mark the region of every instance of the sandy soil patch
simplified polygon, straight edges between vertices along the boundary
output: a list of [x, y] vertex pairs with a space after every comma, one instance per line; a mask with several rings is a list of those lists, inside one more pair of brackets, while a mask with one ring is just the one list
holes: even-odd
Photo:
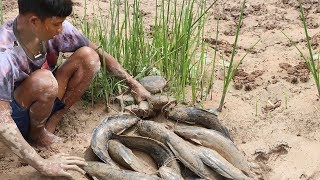
[[[239, 40], [238, 60], [258, 39], [262, 39], [246, 58], [241, 66], [242, 72], [234, 79], [235, 83], [230, 86], [223, 112], [219, 116], [222, 122], [228, 127], [237, 146], [245, 153], [249, 160], [261, 165], [260, 177], [264, 179], [320, 179], [320, 129], [320, 104], [315, 85], [311, 76], [303, 66], [302, 59], [297, 51], [281, 32], [285, 32], [307, 54], [305, 38], [297, 4], [295, 0], [268, 1], [259, 0], [247, 2], [244, 23], [240, 32]], [[55, 145], [48, 150], [40, 152], [45, 158], [57, 152], [67, 153], [84, 157], [89, 146], [92, 130], [107, 113], [103, 104], [97, 104], [93, 107], [87, 107], [78, 102], [65, 116], [59, 127], [57, 134], [65, 139], [65, 143], [61, 145]], [[210, 15], [206, 29], [206, 39], [213, 40], [215, 33], [216, 14], [221, 12], [219, 43], [221, 52], [228, 56], [234, 40], [236, 22], [239, 15], [240, 1], [218, 1], [218, 6], [209, 11]], [[1, 179], [60, 179], [42, 177], [32, 168], [23, 163], [1, 143], [0, 148], [0, 169]], [[313, 48], [319, 50], [320, 34], [319, 20], [320, 5], [317, 0], [305, 0], [304, 3], [307, 13], [308, 26]], [[205, 108], [217, 108], [220, 100], [222, 89], [222, 80], [217, 77], [214, 87], [212, 100], [204, 102]], [[154, 12], [155, 2], [142, 0], [141, 5], [142, 10], [147, 13], [144, 18], [146, 28], [152, 24]], [[13, 18], [18, 14], [16, 1], [10, 0], [3, 0], [5, 21]], [[82, 14], [83, 3], [81, 0], [76, 0], [77, 4], [75, 12]], [[91, 6], [96, 0], [88, 0], [88, 12], [92, 13]], [[103, 9], [107, 9], [109, 1], [100, 3]], [[74, 173], [75, 179], [86, 179], [85, 177]], [[219, 62], [216, 68], [218, 72], [223, 68]], [[251, 72], [264, 72], [256, 75]], [[243, 88], [238, 87], [238, 83], [242, 84]]]

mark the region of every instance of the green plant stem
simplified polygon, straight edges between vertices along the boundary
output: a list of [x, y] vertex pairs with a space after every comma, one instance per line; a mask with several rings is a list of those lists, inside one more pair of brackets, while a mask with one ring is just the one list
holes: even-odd
[[304, 10], [302, 6], [301, 0], [298, 0], [300, 8], [301, 14], [301, 18], [303, 22], [304, 28], [305, 33], [307, 42], [308, 48], [310, 59], [311, 68], [310, 69], [312, 73], [315, 80], [316, 85], [317, 87], [319, 97], [320, 95], [320, 84], [318, 72], [319, 70], [316, 66], [313, 57], [313, 55], [311, 46], [307, 29], [306, 18], [305, 20]]
[[316, 65], [314, 61], [312, 49], [311, 44], [309, 38], [307, 27], [306, 18], [305, 20], [304, 10], [302, 5], [301, 0], [298, 0], [299, 6], [300, 7], [301, 19], [304, 27], [305, 37], [306, 35], [307, 46], [309, 54], [309, 58], [306, 58], [302, 52], [297, 46], [295, 42], [294, 42], [282, 31], [281, 31], [294, 46], [299, 52], [301, 56], [304, 60], [308, 67], [308, 68], [312, 74], [313, 77], [315, 81], [316, 87], [317, 85], [318, 96], [320, 96], [320, 85], [319, 66], [319, 61], [317, 65]]
[[213, 84], [214, 77], [215, 73], [215, 69], [216, 57], [218, 49], [218, 45], [219, 29], [219, 19], [218, 17], [217, 23], [216, 38], [216, 42], [215, 44], [214, 55], [212, 67], [212, 70], [210, 78], [209, 83], [207, 90], [207, 95], [209, 94], [212, 88]]
[[242, 24], [244, 8], [245, 8], [245, 4], [246, 0], [243, 0], [242, 7], [241, 6], [241, 11], [237, 28], [235, 39], [233, 46], [233, 48], [230, 63], [228, 69], [228, 71], [226, 75], [224, 75], [224, 85], [222, 95], [219, 106], [217, 110], [220, 112], [221, 112], [223, 107], [227, 91], [230, 82], [231, 82], [233, 75], [234, 77], [234, 73], [236, 70], [237, 69], [233, 70], [233, 63], [236, 51], [237, 44], [238, 40], [239, 32]]
[[[84, 9], [85, 14], [83, 19], [79, 20], [75, 24], [81, 27], [82, 32], [87, 36], [90, 41], [94, 42], [104, 50], [116, 58], [125, 69], [138, 80], [142, 77], [148, 75], [151, 70], [155, 68], [168, 80], [171, 93], [179, 100], [185, 100], [185, 86], [193, 85], [193, 101], [197, 96], [198, 92], [202, 91], [205, 76], [204, 67], [204, 43], [199, 39], [202, 39], [209, 9], [215, 4], [216, 0], [207, 8], [204, 0], [199, 1], [193, 0], [182, 1], [180, 5], [177, 0], [156, 0], [156, 14], [151, 32], [147, 34], [143, 23], [144, 16], [141, 13], [140, 0], [134, 0], [132, 5], [126, 0], [113, 0], [109, 1], [109, 7], [107, 16], [102, 16], [101, 12], [99, 8], [94, 9], [94, 16], [87, 16], [87, 0], [84, 0], [85, 4]], [[108, 102], [112, 96], [127, 89], [122, 81], [118, 81], [112, 76], [107, 71], [104, 64], [92, 84], [86, 97], [96, 100], [103, 98]], [[200, 48], [201, 56], [199, 62], [195, 62], [195, 58]], [[120, 18], [122, 11], [124, 8], [124, 18]], [[195, 73], [193, 77], [191, 68], [195, 68]]]

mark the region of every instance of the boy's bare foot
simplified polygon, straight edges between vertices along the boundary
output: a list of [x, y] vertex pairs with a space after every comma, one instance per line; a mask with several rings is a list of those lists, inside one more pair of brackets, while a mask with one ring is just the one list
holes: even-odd
[[44, 128], [44, 129], [40, 134], [38, 138], [35, 143], [36, 146], [39, 147], [45, 147], [49, 146], [54, 143], [62, 143], [63, 141], [63, 139], [59, 137], [48, 131]]
[[49, 133], [54, 133], [58, 124], [62, 118], [62, 117], [65, 112], [62, 110], [59, 111], [55, 113], [50, 117], [46, 123], [45, 127], [46, 131], [51, 132]]

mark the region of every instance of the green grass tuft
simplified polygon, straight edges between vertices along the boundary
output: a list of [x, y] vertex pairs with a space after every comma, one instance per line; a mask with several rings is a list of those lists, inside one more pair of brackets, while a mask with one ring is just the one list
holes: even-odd
[[[309, 58], [307, 58], [292, 40], [291, 38], [287, 36], [284, 32], [282, 32], [295, 47], [299, 52], [301, 56], [304, 60], [308, 67], [308, 68], [312, 74], [313, 77], [315, 81], [318, 92], [318, 96], [320, 96], [320, 77], [319, 75], [320, 71], [319, 56], [319, 52], [318, 54], [318, 58], [316, 59], [314, 58], [310, 41], [307, 28], [307, 23], [305, 18], [304, 11], [301, 1], [302, 0], [298, 0], [301, 16], [301, 18], [303, 25], [306, 38], [308, 51], [309, 55]], [[317, 64], [314, 62], [317, 61]]]
[[[111, 0], [107, 18], [103, 17], [99, 9], [95, 9], [96, 14], [90, 18], [86, 13], [87, 6], [85, 4], [85, 16], [81, 19], [75, 20], [74, 22], [90, 40], [101, 46], [106, 51], [116, 58], [125, 69], [138, 80], [145, 76], [156, 72], [166, 78], [169, 83], [170, 91], [177, 99], [182, 101], [186, 100], [186, 87], [191, 85], [193, 103], [199, 96], [203, 96], [206, 73], [205, 68], [205, 57], [206, 45], [203, 41], [204, 31], [204, 27], [206, 23], [208, 10], [212, 8], [216, 1], [211, 4], [207, 7], [206, 1], [201, 1], [189, 0], [183, 1], [180, 6], [176, 0], [156, 0], [156, 14], [151, 31], [146, 33], [140, 7], [140, 1], [134, 0], [133, 4], [129, 4], [128, 0], [120, 3], [120, 0]], [[102, 98], [108, 103], [111, 97], [127, 89], [124, 83], [118, 81], [113, 77], [109, 75], [104, 67], [95, 79], [85, 97], [95, 101]], [[124, 9], [124, 14], [121, 14], [120, 9]], [[121, 21], [120, 15], [124, 17]], [[197, 55], [200, 55], [197, 60]]]

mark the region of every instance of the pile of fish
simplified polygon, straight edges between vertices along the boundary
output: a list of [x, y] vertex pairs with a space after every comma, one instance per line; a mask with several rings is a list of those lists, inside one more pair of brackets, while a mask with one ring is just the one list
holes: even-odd
[[164, 112], [165, 109], [171, 105], [176, 103], [175, 99], [169, 96], [163, 95], [162, 96], [161, 93], [166, 86], [167, 83], [165, 79], [160, 76], [147, 76], [140, 80], [140, 82], [147, 90], [153, 94], [150, 98], [145, 101], [141, 101], [138, 105], [134, 103], [134, 99], [132, 96], [128, 95], [121, 95], [116, 98], [116, 99], [121, 106], [122, 111], [127, 112], [128, 112], [137, 116], [144, 119], [146, 118], [150, 118], [156, 116], [161, 112]]
[[[83, 169], [90, 175], [102, 180], [107, 179], [149, 180], [158, 179], [172, 180], [193, 179], [235, 179], [239, 180], [252, 179], [249, 164], [243, 154], [238, 149], [233, 142], [227, 128], [221, 124], [216, 115], [196, 107], [191, 107], [175, 106], [166, 112], [165, 118], [165, 122], [157, 122], [156, 116], [162, 115], [163, 108], [167, 106], [170, 101], [162, 101], [159, 95], [154, 95], [153, 100], [147, 102], [149, 106], [148, 111], [153, 113], [141, 113], [139, 118], [136, 113], [129, 115], [125, 114], [108, 116], [94, 129], [91, 144], [92, 151], [101, 159], [101, 162], [90, 161]], [[156, 166], [155, 167], [141, 159], [136, 155], [135, 151], [142, 152], [150, 156]]]

